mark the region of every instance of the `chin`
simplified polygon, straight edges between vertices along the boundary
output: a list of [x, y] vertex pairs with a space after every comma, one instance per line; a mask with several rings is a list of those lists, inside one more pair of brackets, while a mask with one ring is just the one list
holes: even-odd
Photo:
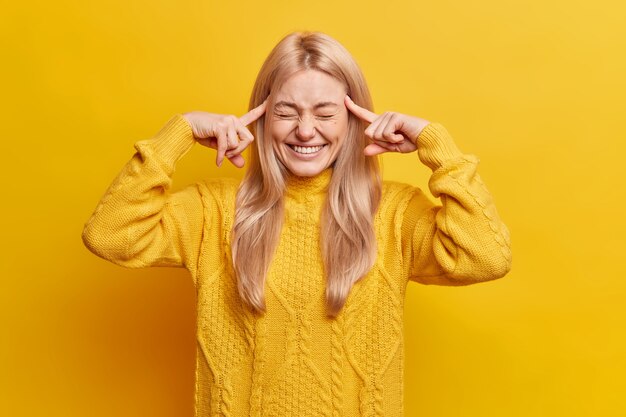
[[306, 167], [301, 166], [297, 167], [288, 167], [289, 171], [294, 175], [304, 177], [310, 177], [315, 176], [321, 173], [327, 167], [317, 165], [316, 166]]

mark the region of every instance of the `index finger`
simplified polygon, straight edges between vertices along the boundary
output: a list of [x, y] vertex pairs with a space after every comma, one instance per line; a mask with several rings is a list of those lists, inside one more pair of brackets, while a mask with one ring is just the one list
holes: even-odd
[[352, 100], [347, 94], [345, 98], [346, 107], [354, 114], [361, 119], [366, 121], [371, 124], [378, 116], [378, 115], [366, 109], [359, 106], [355, 103]]
[[264, 114], [267, 100], [267, 98], [264, 102], [239, 118], [239, 119], [244, 126], [246, 126], [251, 123], [255, 121], [259, 118]]

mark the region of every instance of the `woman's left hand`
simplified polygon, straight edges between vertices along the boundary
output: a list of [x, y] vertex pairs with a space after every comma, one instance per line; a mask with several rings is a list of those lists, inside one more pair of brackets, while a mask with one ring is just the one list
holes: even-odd
[[367, 145], [364, 151], [365, 155], [371, 156], [387, 152], [392, 152], [409, 153], [417, 150], [417, 138], [421, 132], [430, 122], [427, 120], [394, 112], [386, 112], [381, 115], [376, 114], [355, 104], [347, 94], [344, 101], [349, 111], [361, 119], [371, 124], [365, 130], [365, 135], [374, 141], [374, 143]]

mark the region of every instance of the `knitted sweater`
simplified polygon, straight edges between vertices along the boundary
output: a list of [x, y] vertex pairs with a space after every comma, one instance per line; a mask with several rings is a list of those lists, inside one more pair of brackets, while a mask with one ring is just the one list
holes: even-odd
[[116, 264], [132, 268], [154, 266], [185, 267], [189, 271], [197, 292], [197, 339], [195, 405], [195, 416], [337, 416], [403, 416], [403, 309], [407, 281], [443, 285], [468, 285], [502, 277], [511, 269], [510, 233], [499, 217], [491, 195], [477, 173], [478, 157], [461, 153], [444, 127], [436, 122], [426, 126], [417, 138], [419, 160], [433, 170], [428, 186], [433, 195], [440, 198], [442, 205], [435, 205], [420, 188], [397, 182], [384, 181], [382, 199], [374, 223], [379, 255], [370, 273], [354, 285], [337, 319], [326, 317], [324, 272], [320, 246], [320, 215], [332, 171], [330, 167], [315, 177], [291, 177], [285, 196], [285, 219], [279, 243], [269, 270], [265, 286], [266, 314], [254, 315], [239, 298], [230, 249], [230, 233], [233, 223], [238, 180], [224, 178], [201, 181], [176, 192], [170, 192], [175, 164], [195, 143], [189, 123], [180, 114], [173, 116], [153, 138], [135, 142], [136, 153], [109, 187], [86, 224], [81, 238], [93, 253]]

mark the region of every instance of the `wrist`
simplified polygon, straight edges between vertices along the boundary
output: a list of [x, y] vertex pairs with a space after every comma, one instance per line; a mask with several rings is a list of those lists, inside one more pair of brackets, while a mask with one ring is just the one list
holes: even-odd
[[418, 137], [417, 147], [420, 160], [426, 165], [434, 171], [448, 160], [455, 159], [463, 154], [457, 146], [452, 137], [445, 127], [439, 123], [431, 123], [421, 131]]
[[424, 130], [431, 122], [425, 119], [417, 118], [416, 119], [416, 123], [417, 129], [416, 133], [412, 138], [413, 143], [417, 145], [418, 143], [418, 139], [420, 135]]

